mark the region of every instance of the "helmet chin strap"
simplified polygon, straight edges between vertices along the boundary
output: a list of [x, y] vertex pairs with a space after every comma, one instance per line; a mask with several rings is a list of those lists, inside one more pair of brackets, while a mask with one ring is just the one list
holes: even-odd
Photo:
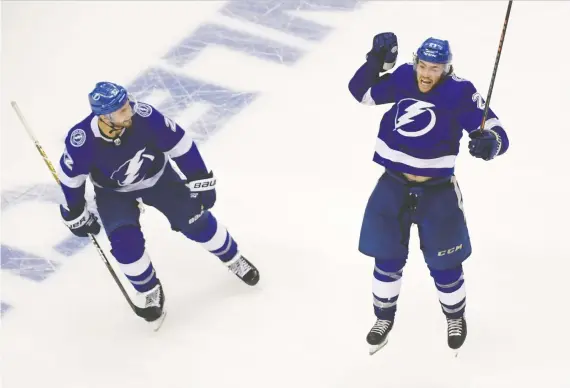
[[113, 121], [110, 114], [106, 116], [108, 119], [110, 124], [106, 124], [112, 129], [110, 131], [112, 135], [114, 132], [123, 130], [126, 127], [122, 126], [117, 126]]
[[115, 132], [117, 132], [124, 131], [125, 127], [123, 126], [119, 126], [114, 123], [109, 115], [104, 116], [107, 117], [109, 121], [109, 123], [105, 122], [106, 121], [101, 120], [105, 126], [106, 125], [109, 129], [109, 133], [110, 137], [114, 136]]
[[111, 124], [110, 126], [111, 130], [110, 128], [110, 133], [113, 134], [118, 131], [122, 131], [125, 127], [120, 127], [116, 126], [113, 124]]

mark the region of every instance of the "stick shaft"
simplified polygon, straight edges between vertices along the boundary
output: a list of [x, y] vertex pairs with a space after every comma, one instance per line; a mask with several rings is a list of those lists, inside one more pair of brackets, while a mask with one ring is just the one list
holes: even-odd
[[493, 71], [486, 101], [485, 108], [480, 128], [482, 132], [483, 131], [489, 109], [492, 93], [498, 69], [501, 54], [509, 20], [512, 4], [512, 0], [507, 3], [508, 5], [507, 10], [500, 39]]

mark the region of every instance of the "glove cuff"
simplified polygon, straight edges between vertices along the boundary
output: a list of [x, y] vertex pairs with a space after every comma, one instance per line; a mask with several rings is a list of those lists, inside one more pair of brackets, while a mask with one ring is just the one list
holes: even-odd
[[62, 205], [61, 210], [63, 222], [67, 227], [71, 229], [75, 229], [79, 228], [83, 226], [87, 223], [91, 216], [86, 206], [81, 212], [78, 217], [70, 218], [79, 212], [75, 211], [70, 211]]
[[366, 54], [366, 61], [369, 66], [373, 68], [379, 73], [383, 71], [382, 69], [384, 63], [385, 53], [381, 53], [375, 52], [373, 49]]
[[386, 71], [390, 70], [395, 66], [396, 62], [396, 61], [392, 62], [384, 62], [383, 66], [382, 67], [382, 71]]
[[216, 179], [213, 175], [213, 173], [211, 170], [206, 177], [189, 181], [186, 185], [192, 192], [199, 192], [208, 191], [214, 189], [216, 184]]
[[499, 155], [501, 151], [502, 147], [502, 140], [500, 135], [495, 131], [491, 129], [488, 129], [488, 131], [494, 135], [497, 141], [498, 145], [496, 153], [493, 156], [493, 158]]

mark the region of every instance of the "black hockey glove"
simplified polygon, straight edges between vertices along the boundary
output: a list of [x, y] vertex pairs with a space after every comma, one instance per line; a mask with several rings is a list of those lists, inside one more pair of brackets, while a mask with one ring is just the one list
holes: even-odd
[[471, 139], [469, 143], [469, 150], [471, 155], [475, 157], [480, 158], [487, 161], [491, 160], [498, 155], [501, 149], [501, 137], [494, 131], [485, 129], [482, 131], [478, 130], [471, 132], [469, 136]]
[[216, 201], [216, 190], [215, 192], [216, 179], [213, 175], [212, 171], [208, 172], [210, 173], [204, 174], [196, 175], [191, 178], [186, 185], [190, 189], [191, 193], [191, 198], [197, 199], [202, 206], [203, 210], [207, 210], [211, 209], [214, 205]]
[[378, 69], [378, 72], [384, 72], [393, 68], [396, 62], [398, 54], [398, 44], [396, 35], [391, 32], [384, 32], [376, 35], [373, 39], [373, 48], [366, 54], [367, 63], [372, 66]]
[[97, 235], [101, 228], [96, 215], [88, 211], [86, 207], [82, 209], [75, 209], [69, 210], [60, 204], [60, 212], [65, 224], [73, 234], [79, 237], [88, 237], [89, 234]]

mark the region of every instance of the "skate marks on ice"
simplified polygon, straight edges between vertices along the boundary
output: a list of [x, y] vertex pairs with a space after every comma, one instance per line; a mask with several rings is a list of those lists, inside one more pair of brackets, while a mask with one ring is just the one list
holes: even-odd
[[[359, 0], [264, 0], [263, 2], [251, 1], [231, 1], [208, 20], [180, 40], [161, 57], [159, 65], [151, 66], [139, 74], [127, 87], [137, 98], [152, 103], [165, 114], [176, 120], [184, 127], [191, 131], [198, 142], [206, 141], [267, 91], [267, 82], [258, 82], [271, 74], [278, 76], [279, 72], [296, 65], [329, 36], [334, 29], [330, 22], [359, 8]], [[227, 55], [243, 61], [241, 79], [246, 83], [238, 81], [233, 73], [227, 71], [227, 61], [209, 54], [215, 50], [225, 51]], [[186, 71], [190, 66], [202, 73], [200, 77], [191, 77]], [[249, 73], [248, 68], [255, 68], [254, 73]], [[217, 80], [209, 83], [203, 79]]]

